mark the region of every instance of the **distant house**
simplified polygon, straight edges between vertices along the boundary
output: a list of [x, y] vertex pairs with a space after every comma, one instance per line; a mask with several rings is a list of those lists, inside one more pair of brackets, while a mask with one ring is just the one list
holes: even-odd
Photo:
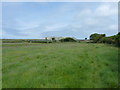
[[[68, 38], [66, 37], [45, 37], [45, 40], [52, 41], [56, 41], [57, 42], [61, 40], [61, 39]], [[72, 37], [70, 38], [72, 38], [76, 40], [76, 38]]]
[[45, 40], [54, 41], [58, 41], [64, 38], [65, 37], [45, 37]]

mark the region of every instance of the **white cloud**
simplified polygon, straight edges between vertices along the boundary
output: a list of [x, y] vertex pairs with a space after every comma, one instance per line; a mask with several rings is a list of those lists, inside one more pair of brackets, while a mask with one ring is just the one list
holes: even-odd
[[114, 5], [111, 3], [107, 4], [109, 3], [105, 4], [100, 4], [97, 8], [93, 9], [84, 9], [75, 16], [75, 18], [73, 18], [74, 25], [76, 22], [78, 25], [78, 22], [81, 27], [82, 28], [76, 29], [80, 31], [80, 32], [84, 31], [86, 32], [88, 36], [92, 33], [96, 32], [97, 33], [104, 33], [109, 36], [112, 35], [113, 35], [117, 34], [118, 30], [118, 25], [117, 27], [118, 21], [117, 23], [118, 19], [117, 17], [118, 13], [117, 10], [118, 10], [117, 6], [117, 2], [116, 5]]
[[[55, 21], [51, 23], [45, 21], [45, 22], [34, 20], [36, 21], [28, 21], [25, 19], [20, 19], [20, 18], [15, 20], [16, 24], [13, 28], [17, 30], [18, 33], [23, 35], [23, 36], [21, 36], [13, 35], [14, 37], [29, 38], [40, 38], [42, 35], [43, 32], [45, 34], [56, 35], [54, 34], [59, 35], [76, 35], [76, 36], [84, 38], [84, 37], [88, 37], [91, 33], [95, 32], [100, 33], [104, 33], [110, 35], [116, 34], [117, 30], [118, 32], [117, 25], [117, 7], [113, 7], [115, 6], [111, 4], [100, 4], [99, 6], [94, 8], [95, 9], [88, 8], [84, 8], [80, 10], [78, 9], [79, 12], [72, 14], [74, 13], [69, 11], [71, 11], [70, 5], [62, 7], [63, 8], [58, 8], [58, 11], [52, 15], [53, 19], [58, 18], [59, 18], [63, 19], [63, 17], [67, 17], [66, 18], [70, 16], [71, 17], [69, 21], [71, 22], [66, 22], [64, 19], [62, 23], [56, 20], [56, 23]], [[7, 33], [4, 34], [7, 36], [12, 37], [12, 35], [11, 36]], [[12, 23], [12, 26], [14, 26], [14, 23]], [[71, 8], [74, 9], [76, 10], [76, 8]], [[26, 35], [25, 37], [24, 34]], [[65, 11], [64, 9], [65, 7]], [[66, 13], [67, 11], [67, 15]]]
[[19, 30], [24, 30], [38, 27], [40, 23], [39, 22], [35, 22], [31, 21], [33, 22], [23, 20], [21, 19], [15, 19], [16, 23], [18, 27], [16, 28]]
[[95, 11], [95, 15], [100, 16], [107, 16], [116, 15], [118, 11], [118, 8], [114, 7], [109, 4], [102, 4], [104, 5], [100, 5]]
[[94, 25], [98, 23], [94, 18], [89, 18], [91, 17], [87, 18], [86, 19], [85, 21], [86, 25]]
[[62, 28], [68, 25], [64, 24], [55, 24], [53, 25], [49, 25], [45, 26], [45, 30], [46, 29], [45, 31], [54, 31], [59, 30], [57, 29]]
[[112, 24], [114, 25], [110, 25], [109, 28], [111, 30], [118, 30], [118, 25]]

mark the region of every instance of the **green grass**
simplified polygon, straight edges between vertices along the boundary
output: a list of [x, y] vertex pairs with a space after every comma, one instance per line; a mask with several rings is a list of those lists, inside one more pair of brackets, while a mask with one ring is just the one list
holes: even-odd
[[3, 75], [2, 80], [2, 84], [3, 88], [113, 88], [117, 87], [118, 81], [118, 69], [117, 71], [118, 65], [118, 48], [108, 45], [101, 44], [81, 43], [50, 43], [48, 44], [3, 44], [2, 52], [3, 56], [2, 63], [3, 68], [2, 71]]

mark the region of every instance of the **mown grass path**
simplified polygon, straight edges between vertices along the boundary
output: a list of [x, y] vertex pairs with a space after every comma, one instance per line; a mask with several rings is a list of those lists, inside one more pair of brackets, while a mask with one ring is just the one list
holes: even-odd
[[52, 43], [48, 44], [11, 44], [4, 44], [2, 49], [3, 51], [3, 57], [2, 62], [3, 70], [2, 68], [3, 74], [3, 79], [2, 77], [3, 84], [3, 88], [109, 88], [113, 87], [111, 88], [117, 87], [118, 81], [118, 48], [109, 45], [99, 44], [78, 43]]

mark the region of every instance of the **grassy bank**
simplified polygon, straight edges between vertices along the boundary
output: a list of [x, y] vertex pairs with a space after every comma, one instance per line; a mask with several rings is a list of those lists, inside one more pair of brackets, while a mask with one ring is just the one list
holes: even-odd
[[98, 88], [117, 87], [118, 79], [118, 75], [117, 77], [118, 72], [117, 67], [118, 69], [118, 48], [108, 45], [101, 44], [73, 43], [46, 43], [40, 44], [3, 44], [2, 52], [3, 56], [2, 62], [3, 70], [3, 88], [93, 88], [97, 87]]

